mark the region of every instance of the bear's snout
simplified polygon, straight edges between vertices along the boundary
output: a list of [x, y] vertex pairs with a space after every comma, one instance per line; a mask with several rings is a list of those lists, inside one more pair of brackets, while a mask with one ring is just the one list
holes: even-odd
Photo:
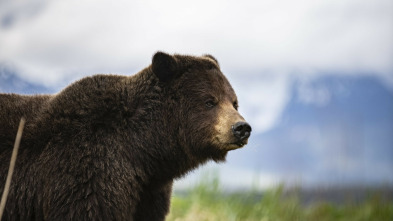
[[238, 139], [238, 142], [243, 144], [246, 143], [248, 138], [249, 138], [251, 131], [252, 130], [250, 125], [246, 122], [238, 122], [233, 125], [232, 126], [232, 132], [234, 136]]

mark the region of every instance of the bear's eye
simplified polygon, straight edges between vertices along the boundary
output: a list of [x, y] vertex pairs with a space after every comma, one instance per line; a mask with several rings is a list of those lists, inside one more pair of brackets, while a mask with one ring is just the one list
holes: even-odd
[[237, 110], [238, 110], [238, 106], [239, 108], [238, 103], [236, 100], [234, 103], [233, 101], [233, 107]]
[[216, 102], [213, 101], [213, 100], [209, 100], [205, 102], [205, 106], [208, 108], [212, 108], [212, 107], [216, 106]]

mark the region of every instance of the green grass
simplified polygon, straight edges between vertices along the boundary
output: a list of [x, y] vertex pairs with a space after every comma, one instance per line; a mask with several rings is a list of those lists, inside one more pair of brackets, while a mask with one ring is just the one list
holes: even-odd
[[246, 192], [230, 193], [226, 193], [221, 190], [219, 181], [216, 177], [205, 177], [202, 182], [185, 194], [175, 194], [172, 198], [171, 210], [166, 220], [171, 221], [250, 221], [293, 221], [297, 220], [306, 221], [326, 221], [330, 220], [355, 221], [376, 221], [393, 220], [393, 201], [384, 199], [377, 194], [371, 194], [370, 197], [359, 202], [344, 202], [336, 203], [320, 202], [309, 205], [305, 205], [301, 202], [299, 193], [295, 191], [289, 194], [284, 191], [283, 184], [262, 194], [257, 191], [253, 190]]

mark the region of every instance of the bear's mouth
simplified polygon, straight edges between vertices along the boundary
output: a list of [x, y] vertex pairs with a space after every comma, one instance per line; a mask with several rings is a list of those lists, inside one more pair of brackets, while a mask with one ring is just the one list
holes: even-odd
[[241, 148], [247, 144], [248, 143], [246, 143], [239, 141], [238, 142], [230, 143], [228, 145], [229, 148], [227, 149], [232, 150], [236, 149]]
[[244, 141], [239, 140], [232, 142], [222, 142], [219, 137], [216, 137], [215, 139], [216, 141], [222, 149], [224, 149], [228, 151], [238, 149], [243, 147], [248, 143], [247, 140], [242, 140]]
[[247, 145], [245, 143], [241, 142], [237, 143], [236, 144], [240, 147], [244, 147], [242, 146]]

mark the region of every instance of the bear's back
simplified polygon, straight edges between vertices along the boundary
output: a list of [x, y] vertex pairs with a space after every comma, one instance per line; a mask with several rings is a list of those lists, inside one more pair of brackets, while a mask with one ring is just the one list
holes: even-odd
[[39, 111], [45, 106], [45, 103], [52, 97], [49, 95], [37, 95], [33, 96], [12, 94], [0, 94], [0, 151], [5, 148], [12, 148], [20, 120], [23, 117], [30, 119], [34, 118]]

